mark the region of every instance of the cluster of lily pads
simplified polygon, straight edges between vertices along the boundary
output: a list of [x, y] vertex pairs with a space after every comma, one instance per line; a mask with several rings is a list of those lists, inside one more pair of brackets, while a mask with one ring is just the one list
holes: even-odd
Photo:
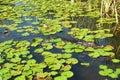
[[110, 68], [109, 69], [107, 65], [100, 65], [99, 67], [100, 69], [99, 74], [102, 76], [108, 76], [112, 78], [118, 78], [118, 77], [120, 74], [120, 68], [118, 68], [114, 70]]
[[[54, 80], [58, 80], [61, 79], [66, 80], [74, 75], [74, 73], [70, 71], [71, 69], [71, 65], [77, 64], [78, 62], [79, 61], [75, 58], [72, 58], [72, 54], [69, 53], [80, 53], [84, 51], [88, 51], [90, 53], [89, 56], [96, 58], [102, 56], [110, 57], [115, 55], [114, 54], [112, 51], [111, 53], [112, 49], [110, 46], [106, 46], [101, 49], [95, 49], [91, 47], [86, 47], [82, 45], [74, 43], [64, 41], [60, 38], [55, 38], [48, 40], [44, 40], [41, 38], [38, 37], [33, 39], [32, 40], [31, 42], [24, 40], [18, 41], [10, 40], [0, 43], [0, 47], [1, 59], [0, 63], [2, 66], [0, 70], [2, 76], [1, 77], [3, 80], [10, 79], [15, 76], [15, 80], [19, 80], [21, 78], [24, 80], [30, 79], [28, 80], [37, 79], [45, 79], [49, 78], [51, 80], [54, 76]], [[42, 61], [38, 63], [33, 57], [33, 56], [29, 50], [30, 50], [30, 47], [35, 47], [34, 54], [36, 54], [40, 55], [44, 57]], [[48, 50], [50, 50], [54, 48], [54, 47], [60, 49], [61, 49], [64, 54], [58, 53], [53, 53]], [[88, 66], [91, 64], [89, 63], [79, 63], [84, 66]], [[111, 61], [116, 62], [120, 62], [120, 60], [114, 59]], [[101, 74], [103, 73], [99, 72], [100, 75], [103, 75]], [[118, 78], [116, 77], [111, 77], [114, 78]], [[47, 69], [49, 70], [46, 70]]]
[[[0, 43], [0, 80], [10, 80], [8, 79], [20, 80], [67, 80], [73, 76], [74, 76], [74, 74], [71, 70], [72, 66], [78, 63], [77, 59], [72, 57], [72, 53], [77, 53], [88, 52], [88, 55], [92, 58], [97, 58], [102, 56], [107, 57], [114, 58], [115, 54], [113, 52], [113, 47], [109, 46], [97, 47], [90, 47], [77, 43], [62, 40], [61, 38], [53, 38], [49, 40], [44, 39], [40, 37], [37, 37], [33, 39], [32, 38], [31, 42], [26, 40], [16, 41], [12, 40], [8, 40]], [[77, 24], [77, 21], [74, 20], [74, 17], [80, 17], [84, 16], [91, 17], [95, 17], [99, 18], [100, 14], [99, 9], [94, 8], [90, 10], [86, 7], [87, 3], [85, 2], [81, 2], [71, 3], [71, 1], [65, 0], [35, 0], [37, 1], [31, 0], [23, 0], [25, 1], [17, 0], [3, 0], [5, 1], [0, 1], [0, 28], [12, 31], [20, 32], [22, 36], [27, 37], [25, 36], [30, 36], [30, 34], [36, 34], [41, 33], [46, 36], [47, 35], [53, 35], [57, 33], [62, 32], [64, 28], [68, 28], [68, 34], [69, 34], [74, 38], [80, 40], [85, 40], [83, 41], [94, 43], [94, 39], [101, 39], [103, 38], [112, 37], [113, 35], [109, 29], [89, 30], [91, 29], [82, 28], [82, 29], [72, 26], [72, 24]], [[116, 69], [116, 72], [111, 69], [103, 65], [100, 66], [101, 71], [98, 73], [103, 76], [108, 76], [112, 78], [118, 78], [118, 75], [120, 75], [120, 69]], [[96, 20], [100, 23], [113, 23], [115, 22], [114, 18], [111, 19], [103, 18], [100, 20]], [[42, 56], [41, 61], [39, 62], [35, 59], [33, 54], [37, 54], [38, 56]], [[113, 64], [114, 63], [120, 63], [120, 59], [112, 59]], [[85, 62], [87, 63], [80, 63], [80, 65], [86, 66], [90, 66], [90, 63]], [[62, 51], [60, 52], [53, 52], [51, 51], [55, 49], [59, 49]], [[34, 47], [35, 49], [33, 52], [29, 50]], [[21, 26], [25, 23], [29, 23], [29, 25]]]
[[[58, 80], [61, 79], [66, 80], [74, 75], [73, 72], [69, 71], [71, 70], [71, 65], [77, 64], [78, 62], [78, 60], [74, 58], [72, 58], [72, 54], [68, 54], [54, 53], [47, 51], [45, 51], [51, 49], [51, 44], [49, 43], [42, 43], [42, 47], [40, 50], [39, 48], [35, 50], [35, 53], [39, 53], [44, 57], [43, 61], [39, 63], [34, 59], [32, 54], [31, 54], [29, 50], [30, 46], [38, 46], [34, 44], [38, 42], [39, 42], [39, 45], [42, 40], [43, 39], [37, 38], [33, 40], [33, 44], [32, 44], [28, 41], [24, 40], [20, 41], [16, 41], [10, 40], [0, 43], [0, 52], [1, 58], [0, 64], [2, 65], [0, 70], [1, 74], [1, 78], [4, 80], [7, 80], [13, 78], [11, 77], [15, 77], [15, 80], [20, 80], [18, 79], [27, 80], [31, 80], [36, 78], [37, 80], [42, 79], [50, 78], [50, 80], [54, 77], [53, 76], [55, 77], [54, 80]], [[45, 69], [49, 69], [47, 70], [45, 72]]]
[[106, 56], [113, 58], [115, 55], [115, 53], [111, 51], [113, 50], [111, 46], [107, 45], [109, 46], [106, 46], [101, 48], [95, 49], [91, 47], [86, 48], [85, 51], [87, 51], [91, 54], [88, 54], [89, 56], [93, 58], [97, 58], [101, 56], [108, 57]]
[[112, 34], [111, 34], [109, 29], [96, 30], [92, 31], [86, 28], [87, 29], [83, 28], [85, 29], [75, 28], [71, 28], [71, 31], [67, 33], [70, 34], [73, 36], [74, 36], [74, 38], [78, 39], [82, 40], [81, 39], [86, 41], [89, 42], [94, 42], [94, 39], [98, 38], [99, 39], [108, 38], [106, 37], [111, 37], [114, 35]]

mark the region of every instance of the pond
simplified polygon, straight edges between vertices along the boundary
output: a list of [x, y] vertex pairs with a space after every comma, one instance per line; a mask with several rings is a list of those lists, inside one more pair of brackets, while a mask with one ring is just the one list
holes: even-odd
[[[89, 8], [86, 8], [86, 2], [72, 2], [68, 0], [54, 0], [56, 1], [51, 0], [47, 1], [48, 0], [39, 0], [33, 1], [35, 0], [18, 1], [14, 0], [10, 2], [6, 0], [1, 2], [1, 6], [0, 15], [2, 15], [0, 18], [0, 80], [120, 80], [120, 59], [115, 56], [120, 56], [119, 55], [119, 50], [116, 55], [116, 50], [119, 46], [118, 41], [116, 41], [116, 35], [113, 34], [112, 28], [116, 23], [115, 18], [105, 18], [101, 23], [100, 12], [100, 8], [93, 6], [94, 8], [93, 10], [89, 10]], [[118, 44], [116, 47], [115, 44]]]

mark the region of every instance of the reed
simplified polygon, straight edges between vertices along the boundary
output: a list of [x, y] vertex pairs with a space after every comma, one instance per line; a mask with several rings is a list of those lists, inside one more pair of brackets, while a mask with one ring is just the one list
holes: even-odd
[[116, 20], [116, 24], [120, 23], [119, 22], [118, 17], [118, 11], [116, 6], [118, 2], [119, 4], [120, 2], [120, 1], [116, 0], [102, 0], [101, 3], [101, 18], [111, 18], [112, 17], [113, 19], [113, 16]]

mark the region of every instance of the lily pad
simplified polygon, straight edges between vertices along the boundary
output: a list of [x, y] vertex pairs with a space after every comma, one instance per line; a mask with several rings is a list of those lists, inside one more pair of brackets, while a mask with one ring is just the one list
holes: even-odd
[[72, 77], [74, 75], [73, 72], [69, 71], [64, 71], [66, 72], [62, 72], [61, 75], [62, 76], [64, 76], [68, 78]]
[[90, 66], [90, 63], [84, 63], [86, 62], [82, 63], [79, 63], [83, 66], [88, 66], [86, 67]]
[[109, 74], [104, 71], [99, 71], [99, 74], [102, 76], [107, 76]]
[[67, 66], [64, 66], [60, 69], [64, 71], [68, 71], [72, 68], [71, 67], [70, 65], [65, 65]]
[[26, 80], [25, 76], [22, 75], [17, 77], [16, 76], [15, 80]]
[[34, 52], [37, 53], [41, 53], [45, 50], [42, 48], [38, 48], [37, 50], [36, 48]]
[[117, 77], [118, 79], [118, 74], [114, 73], [112, 73], [107, 76], [110, 76], [112, 78], [116, 79]]
[[112, 59], [112, 62], [115, 63], [119, 63], [120, 61], [119, 59]]
[[67, 77], [63, 76], [58, 76], [53, 79], [55, 80], [67, 80]]
[[22, 32], [22, 36], [27, 36], [31, 35], [27, 32], [23, 33]]
[[68, 58], [72, 57], [72, 54], [62, 54], [62, 58]]
[[99, 68], [102, 69], [106, 69], [109, 68], [105, 65], [100, 65]]
[[66, 60], [66, 63], [69, 64], [77, 64], [78, 62], [79, 61], [75, 58], [70, 58]]

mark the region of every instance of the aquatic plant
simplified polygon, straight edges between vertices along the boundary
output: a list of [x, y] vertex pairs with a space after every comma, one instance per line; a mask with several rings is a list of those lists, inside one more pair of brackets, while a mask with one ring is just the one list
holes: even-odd
[[84, 62], [80, 63], [80, 65], [88, 67], [89, 65], [90, 67], [90, 63], [87, 63]]
[[99, 67], [101, 70], [99, 72], [100, 75], [103, 76], [108, 76], [112, 78], [118, 78], [119, 74], [120, 75], [118, 71], [120, 70], [118, 69], [117, 69], [114, 71], [113, 69], [109, 68], [105, 65], [100, 65]]
[[105, 47], [97, 49], [96, 49], [89, 47], [85, 49], [86, 51], [90, 52], [89, 56], [93, 58], [98, 58], [96, 57], [104, 56], [113, 57], [115, 55], [112, 51], [112, 47], [108, 46], [105, 46]]
[[67, 76], [65, 77], [69, 78], [73, 76], [73, 72], [69, 71], [64, 71], [66, 72], [62, 72], [61, 75], [62, 76]]
[[58, 76], [53, 79], [55, 80], [62, 80], [60, 79], [64, 80], [67, 80], [67, 77], [63, 76]]
[[119, 63], [120, 61], [119, 59], [112, 59], [112, 62], [115, 63]]
[[[115, 6], [118, 4], [113, 1], [113, 3], [109, 0], [102, 1], [94, 0], [96, 1], [89, 0], [85, 2], [78, 1], [72, 0], [37, 0], [36, 1], [30, 0], [20, 1], [22, 0], [3, 0], [5, 1], [0, 1], [0, 29], [4, 29], [3, 30], [0, 34], [1, 35], [2, 34], [2, 39], [8, 39], [5, 37], [14, 36], [11, 34], [18, 32], [18, 35], [20, 34], [22, 38], [21, 39], [27, 39], [31, 41], [23, 40], [21, 40], [17, 41], [18, 37], [20, 36], [14, 38], [16, 41], [13, 40], [9, 40], [2, 42], [0, 42], [0, 65], [2, 65], [0, 68], [0, 79], [7, 80], [14, 78], [14, 80], [20, 80], [20, 79], [24, 80], [28, 79], [30, 80], [34, 79], [41, 80], [52, 80], [54, 77], [54, 80], [68, 80], [68, 78], [71, 78], [74, 74], [71, 70], [72, 66], [78, 63], [79, 61], [75, 58], [73, 58], [73, 54], [76, 53], [81, 53], [85, 51], [87, 51], [88, 55], [93, 58], [97, 58], [102, 56], [107, 57], [114, 58], [113, 47], [109, 45], [105, 46], [101, 46], [95, 45], [95, 47], [93, 46], [83, 45], [86, 43], [94, 44], [95, 43], [95, 39], [101, 39], [111, 37], [113, 37], [113, 34], [112, 34], [110, 29], [104, 29], [102, 28], [102, 24], [112, 24], [116, 22], [118, 23], [118, 10], [115, 10], [120, 6]], [[83, 23], [82, 22], [83, 21], [89, 18], [96, 18], [98, 23], [100, 27], [95, 30], [90, 29], [86, 28], [79, 28], [79, 24], [79, 21], [74, 18], [81, 18], [83, 17], [85, 18], [81, 21], [80, 26], [84, 27]], [[104, 65], [100, 65], [100, 69], [99, 74], [103, 76], [108, 76], [112, 78], [118, 78], [118, 77], [120, 73], [120, 69], [118, 68], [115, 70], [111, 69]], [[65, 41], [62, 37], [58, 38], [55, 36], [60, 35], [65, 35], [72, 37], [70, 38], [76, 41], [66, 40]], [[120, 61], [119, 59], [112, 59], [112, 62], [117, 63], [119, 63]], [[82, 62], [81, 65], [85, 66], [89, 66], [91, 64], [86, 62], [86, 63]], [[58, 52], [51, 52], [55, 49], [61, 50]], [[109, 12], [110, 9], [115, 9], [113, 10], [111, 15]], [[35, 60], [36, 56], [41, 60], [39, 62], [36, 58]], [[101, 13], [100, 12], [100, 4], [101, 6]], [[50, 39], [46, 38], [50, 36]], [[41, 53], [39, 54], [33, 54], [35, 53]], [[80, 42], [82, 39], [82, 43]], [[3, 36], [4, 33], [5, 36]], [[86, 22], [89, 20], [85, 21]], [[32, 38], [30, 37], [33, 36]]]
[[94, 39], [96, 38], [103, 39], [101, 38], [111, 37], [114, 35], [109, 33], [110, 31], [106, 29], [102, 30], [104, 29], [101, 30], [91, 31], [88, 29], [83, 29], [75, 28], [71, 28], [71, 31], [67, 33], [74, 36], [74, 38], [81, 40], [83, 39], [84, 40], [88, 42], [94, 42]]

